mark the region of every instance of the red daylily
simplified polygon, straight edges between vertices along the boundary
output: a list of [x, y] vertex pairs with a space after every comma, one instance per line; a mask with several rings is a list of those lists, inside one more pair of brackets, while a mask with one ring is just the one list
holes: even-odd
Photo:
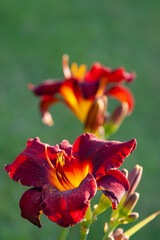
[[96, 133], [99, 127], [105, 123], [105, 117], [107, 105], [107, 97], [112, 97], [120, 101], [121, 105], [125, 104], [125, 113], [123, 110], [123, 118], [127, 115], [131, 113], [134, 107], [134, 98], [131, 92], [127, 88], [122, 85], [125, 82], [131, 82], [135, 77], [135, 73], [127, 73], [124, 68], [120, 68], [113, 70], [107, 67], [102, 66], [98, 62], [94, 63], [90, 70], [86, 71], [86, 65], [80, 65], [79, 68], [75, 62], [72, 65], [70, 70], [69, 65], [69, 59], [67, 55], [64, 55], [62, 63], [65, 80], [47, 80], [40, 85], [35, 87], [31, 83], [29, 87], [36, 95], [41, 97], [40, 106], [42, 117], [43, 122], [48, 125], [52, 125], [53, 121], [50, 112], [49, 114], [49, 109], [51, 105], [57, 102], [62, 102], [66, 104], [76, 115], [85, 125], [86, 132]]
[[60, 145], [50, 146], [47, 144], [41, 143], [39, 138], [31, 139], [28, 140], [26, 149], [20, 153], [13, 163], [5, 166], [5, 169], [13, 180], [18, 182], [25, 186], [32, 187], [23, 194], [20, 201], [21, 214], [23, 218], [27, 219], [31, 222], [41, 228], [40, 217], [42, 212], [51, 220], [64, 227], [72, 226], [82, 220], [85, 215], [91, 199], [96, 193], [97, 189], [101, 189], [104, 193], [112, 202], [113, 208], [116, 208], [124, 194], [129, 188], [129, 184], [126, 178], [118, 169], [122, 163], [124, 158], [128, 156], [136, 147], [136, 139], [127, 142], [107, 141], [99, 140], [94, 134], [83, 134], [77, 138], [72, 147], [67, 140], [63, 140]]

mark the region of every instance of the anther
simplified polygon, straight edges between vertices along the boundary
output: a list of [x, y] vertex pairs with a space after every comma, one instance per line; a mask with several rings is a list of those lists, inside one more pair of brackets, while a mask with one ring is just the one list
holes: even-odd
[[55, 170], [55, 168], [52, 163], [48, 155], [47, 149], [47, 145], [45, 145], [45, 153], [47, 161], [51, 168]]

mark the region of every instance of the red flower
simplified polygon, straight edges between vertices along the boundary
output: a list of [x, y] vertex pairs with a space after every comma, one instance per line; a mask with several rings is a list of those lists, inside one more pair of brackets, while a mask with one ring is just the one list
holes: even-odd
[[[40, 106], [41, 113], [42, 115], [42, 119], [45, 124], [52, 125], [53, 121], [50, 112], [49, 114], [49, 109], [51, 105], [59, 101], [65, 103], [76, 115], [82, 122], [86, 124], [87, 132], [89, 131], [95, 133], [99, 126], [103, 124], [105, 120], [105, 116], [107, 105], [107, 96], [115, 98], [120, 101], [123, 106], [123, 103], [127, 104], [127, 108], [124, 115], [130, 114], [134, 107], [134, 99], [132, 94], [129, 89], [123, 86], [122, 83], [127, 82], [131, 82], [135, 77], [135, 73], [127, 73], [124, 68], [119, 68], [115, 70], [103, 66], [96, 62], [93, 65], [89, 71], [86, 71], [86, 65], [80, 65], [79, 69], [76, 63], [72, 63], [71, 70], [69, 67], [68, 56], [64, 54], [62, 64], [63, 62], [63, 69], [65, 80], [47, 80], [39, 86], [34, 86], [30, 83], [29, 87], [36, 95], [41, 97]], [[101, 98], [100, 107], [98, 104], [98, 110], [93, 109], [95, 101], [99, 101]], [[91, 123], [88, 114], [94, 114], [95, 123]]]
[[124, 158], [128, 156], [136, 147], [136, 140], [132, 140], [127, 142], [105, 141], [99, 140], [94, 134], [84, 134], [79, 136], [72, 146], [66, 139], [60, 145], [50, 146], [47, 144], [41, 143], [39, 138], [31, 139], [28, 140], [26, 149], [20, 153], [13, 163], [5, 166], [5, 169], [13, 180], [18, 182], [25, 186], [32, 187], [23, 194], [20, 201], [21, 215], [28, 220], [39, 227], [41, 227], [40, 216], [42, 212], [51, 220], [64, 227], [75, 224], [82, 220], [85, 215], [91, 199], [95, 194], [97, 189], [101, 189], [105, 195], [109, 197], [112, 202], [113, 209], [115, 208], [124, 194], [129, 188], [129, 184], [126, 178], [118, 169], [122, 163]]

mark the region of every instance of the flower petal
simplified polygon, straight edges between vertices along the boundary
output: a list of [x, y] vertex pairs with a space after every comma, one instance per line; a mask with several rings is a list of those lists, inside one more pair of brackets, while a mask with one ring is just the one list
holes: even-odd
[[85, 99], [83, 95], [83, 91], [84, 91], [81, 83], [76, 79], [72, 78], [67, 80], [65, 80], [60, 89], [60, 93], [63, 98], [65, 101], [65, 102], [76, 115], [82, 122], [84, 122], [86, 118], [88, 112], [91, 106], [92, 102], [93, 101], [89, 99]]
[[[66, 80], [65, 80], [62, 85], [60, 89], [60, 93], [63, 97], [67, 103], [68, 104], [71, 106], [75, 104], [77, 104], [77, 102], [79, 102], [82, 97], [81, 89], [80, 88], [80, 84], [78, 80], [79, 79], [71, 78]], [[73, 104], [72, 102], [73, 100]]]
[[87, 81], [80, 83], [81, 85], [82, 94], [84, 99], [92, 99], [92, 101], [95, 97], [99, 88], [100, 83], [99, 81], [93, 82], [85, 82]]
[[96, 191], [96, 182], [94, 178], [91, 174], [88, 174], [87, 176], [81, 183], [77, 188], [66, 191], [60, 191], [54, 187], [49, 184], [45, 185], [43, 188], [43, 197], [44, 201], [41, 205], [43, 212], [49, 219], [55, 222], [59, 225], [65, 227], [71, 226], [77, 223], [82, 220], [86, 213], [88, 206], [90, 205], [89, 200], [95, 195]]
[[106, 141], [98, 139], [95, 135], [87, 133], [82, 135], [77, 138], [73, 145], [72, 152], [73, 156], [76, 157], [79, 164], [80, 165], [86, 164], [88, 162], [90, 168], [89, 172], [93, 174], [95, 178], [105, 175], [107, 170], [109, 170], [112, 168], [118, 168], [122, 165], [123, 159], [130, 155], [135, 148], [136, 146], [136, 141], [137, 140], [133, 139], [127, 142], [110, 141]]
[[111, 71], [110, 68], [105, 67], [100, 64], [100, 63], [97, 62], [93, 64], [91, 68], [87, 73], [86, 71], [85, 77], [85, 81], [90, 82], [92, 82], [100, 80], [100, 78], [105, 77], [103, 76], [108, 76]]
[[90, 70], [85, 74], [85, 81], [94, 82], [92, 81], [97, 81], [103, 78], [105, 78], [107, 83], [110, 82], [120, 83], [120, 82], [124, 81], [131, 82], [136, 76], [135, 72], [127, 73], [123, 67], [113, 70], [108, 67], [104, 67], [104, 66], [97, 62], [95, 63], [94, 63]]
[[42, 95], [53, 95], [59, 92], [59, 90], [63, 82], [63, 80], [57, 81], [49, 79], [49, 80], [44, 81], [43, 83], [38, 86], [34, 87], [32, 84], [28, 84], [30, 85], [28, 86], [30, 90], [32, 90], [35, 94], [39, 96]]
[[47, 126], [52, 126], [53, 124], [53, 120], [51, 115], [49, 111], [50, 106], [59, 101], [61, 100], [53, 96], [49, 95], [43, 95], [40, 102], [40, 109], [42, 117], [42, 119], [43, 123], [49, 125]]
[[72, 146], [69, 142], [68, 140], [64, 140], [60, 143], [59, 148], [63, 150], [64, 150], [67, 155], [70, 156], [71, 156]]
[[119, 85], [117, 86], [115, 86], [106, 91], [105, 95], [106, 94], [108, 96], [115, 98], [121, 102], [125, 102], [127, 103], [129, 107], [128, 110], [128, 114], [129, 114], [133, 111], [134, 105], [134, 97], [130, 90], [127, 88], [123, 86]]
[[105, 176], [97, 180], [97, 184], [98, 188], [102, 189], [104, 194], [109, 197], [112, 202], [112, 205], [114, 209], [116, 208], [118, 203], [119, 203], [123, 196], [126, 190], [127, 191], [129, 188], [129, 183], [126, 177], [120, 171], [113, 169], [108, 171], [107, 171]]
[[126, 72], [124, 68], [122, 67], [119, 68], [111, 71], [111, 72], [108, 77], [108, 82], [114, 82], [119, 83], [123, 81], [130, 82], [136, 77], [136, 74], [133, 72], [130, 73]]
[[[51, 167], [47, 161], [45, 151], [45, 144], [40, 142], [40, 138], [36, 138], [34, 139], [30, 139], [28, 140], [26, 149], [20, 153], [13, 163], [5, 166], [5, 170], [9, 173], [9, 175], [14, 181], [18, 181], [19, 182], [23, 185], [28, 186], [41, 187], [45, 184], [48, 183], [52, 183], [57, 180], [56, 179], [54, 175], [55, 173], [53, 168], [51, 168]], [[57, 145], [52, 147], [50, 146], [47, 147], [48, 153], [48, 155], [53, 165], [55, 165], [57, 157], [57, 153], [61, 152], [63, 150], [59, 149], [59, 146]]]
[[43, 200], [42, 199], [42, 190], [37, 188], [33, 188], [28, 190], [21, 196], [20, 203], [19, 203], [21, 210], [21, 216], [26, 219], [28, 220], [35, 225], [41, 228], [40, 217], [41, 213], [42, 213], [40, 205], [41, 204]]

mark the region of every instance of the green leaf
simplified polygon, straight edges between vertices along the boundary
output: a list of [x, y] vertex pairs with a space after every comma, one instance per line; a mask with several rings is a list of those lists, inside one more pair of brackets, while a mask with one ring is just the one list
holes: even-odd
[[129, 230], [124, 233], [125, 236], [126, 234], [129, 238], [131, 236], [147, 224], [160, 214], [160, 211], [157, 212], [151, 215], [137, 224], [133, 227], [129, 229]]

